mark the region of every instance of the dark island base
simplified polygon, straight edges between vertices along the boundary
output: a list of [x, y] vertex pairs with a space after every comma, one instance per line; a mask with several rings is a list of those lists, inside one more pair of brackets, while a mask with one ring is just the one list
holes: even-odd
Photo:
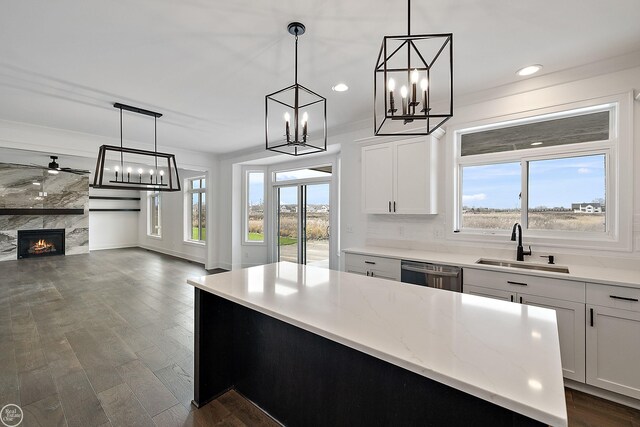
[[235, 389], [259, 406], [284, 425], [293, 426], [391, 426], [459, 426], [480, 425], [503, 426], [541, 426], [539, 422], [348, 347], [196, 288], [195, 293], [195, 378], [194, 403], [198, 408], [230, 389]]

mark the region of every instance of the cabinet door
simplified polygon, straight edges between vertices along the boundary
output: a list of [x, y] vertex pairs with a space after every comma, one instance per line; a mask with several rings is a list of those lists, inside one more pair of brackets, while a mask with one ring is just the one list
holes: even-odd
[[511, 292], [500, 290], [488, 288], [481, 287], [472, 285], [463, 285], [463, 293], [465, 293], [474, 295], [514, 302], [516, 294]]
[[436, 192], [432, 185], [431, 177], [435, 177], [434, 170], [435, 166], [433, 157], [431, 152], [434, 144], [431, 140], [422, 139], [402, 141], [395, 143], [394, 172], [396, 178], [394, 184], [394, 191], [395, 213], [402, 214], [436, 214]]
[[[587, 305], [586, 318], [586, 362], [587, 368], [586, 383], [635, 398], [640, 400], [640, 370], [637, 365], [640, 360], [640, 312], [630, 311], [606, 307]], [[593, 323], [590, 321], [593, 315]]]
[[554, 309], [556, 313], [558, 328], [561, 357], [563, 372], [564, 377], [581, 382], [585, 382], [585, 342], [584, 325], [585, 315], [584, 310], [585, 304], [574, 302], [523, 294], [518, 294], [518, 302], [525, 304]]
[[393, 146], [390, 144], [381, 144], [362, 148], [362, 210], [365, 213], [380, 214], [387, 214], [392, 213], [393, 193]]

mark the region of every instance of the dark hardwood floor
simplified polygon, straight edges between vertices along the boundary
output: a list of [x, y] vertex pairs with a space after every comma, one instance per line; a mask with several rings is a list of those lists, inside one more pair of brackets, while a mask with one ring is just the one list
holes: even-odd
[[202, 266], [140, 249], [94, 251], [88, 255], [19, 260], [0, 263], [0, 407], [12, 403], [20, 405], [24, 412], [24, 426], [170, 426], [251, 425], [269, 426], [278, 425], [253, 405], [234, 392], [229, 392], [197, 411], [190, 403], [193, 396], [193, 312], [194, 290], [185, 283], [186, 277], [208, 274]]
[[[186, 277], [208, 274], [200, 265], [140, 249], [94, 251], [85, 255], [0, 262], [0, 407], [11, 402], [20, 405], [25, 414], [24, 426], [223, 426], [273, 426], [278, 424], [233, 390], [198, 410], [190, 405], [193, 394], [193, 288], [185, 283]], [[566, 390], [570, 426], [640, 426], [640, 412], [574, 391]]]

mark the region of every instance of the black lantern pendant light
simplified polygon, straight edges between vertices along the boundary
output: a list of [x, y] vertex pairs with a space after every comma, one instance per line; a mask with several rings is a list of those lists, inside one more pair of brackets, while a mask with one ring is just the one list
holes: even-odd
[[[408, 0], [408, 25], [407, 36], [384, 36], [374, 73], [374, 131], [376, 136], [413, 135], [429, 135], [453, 116], [453, 33], [420, 35], [411, 35], [411, 0]], [[434, 98], [438, 101], [436, 108], [433, 104]]]
[[298, 22], [291, 22], [287, 28], [289, 33], [295, 36], [295, 55], [294, 84], [271, 94], [267, 95], [265, 99], [265, 125], [266, 149], [277, 152], [296, 156], [326, 151], [327, 145], [326, 98], [323, 97], [298, 83], [298, 37], [305, 33], [305, 26]]
[[[100, 147], [94, 177], [93, 188], [125, 190], [138, 190], [172, 192], [181, 190], [179, 175], [174, 154], [157, 152], [157, 120], [163, 114], [115, 102], [114, 107], [120, 110], [120, 146], [104, 145]], [[154, 118], [154, 151], [124, 147], [122, 126], [123, 110]]]

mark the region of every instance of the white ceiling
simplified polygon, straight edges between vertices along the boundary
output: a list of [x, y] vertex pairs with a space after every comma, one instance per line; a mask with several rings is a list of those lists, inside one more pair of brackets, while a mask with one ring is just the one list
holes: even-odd
[[[328, 97], [328, 121], [330, 130], [372, 117], [372, 71], [383, 36], [406, 33], [406, 2], [397, 0], [342, 1], [338, 0], [181, 0], [75, 0], [1, 0], [0, 29], [0, 118], [110, 137], [119, 137], [118, 112], [111, 106], [116, 100], [165, 113], [158, 123], [159, 145], [222, 153], [264, 145], [264, 95], [293, 83], [293, 38], [286, 31], [287, 23], [296, 19], [307, 25], [307, 32], [300, 40], [300, 83]], [[640, 50], [640, 0], [537, 0], [464, 0], [456, 1], [413, 1], [412, 33], [454, 32], [455, 92], [459, 95], [518, 81], [515, 71], [526, 64], [542, 63], [548, 73]], [[145, 119], [134, 115], [124, 118], [125, 138], [146, 141], [153, 139], [153, 125]], [[351, 86], [347, 93], [332, 93], [331, 86], [342, 81]]]

